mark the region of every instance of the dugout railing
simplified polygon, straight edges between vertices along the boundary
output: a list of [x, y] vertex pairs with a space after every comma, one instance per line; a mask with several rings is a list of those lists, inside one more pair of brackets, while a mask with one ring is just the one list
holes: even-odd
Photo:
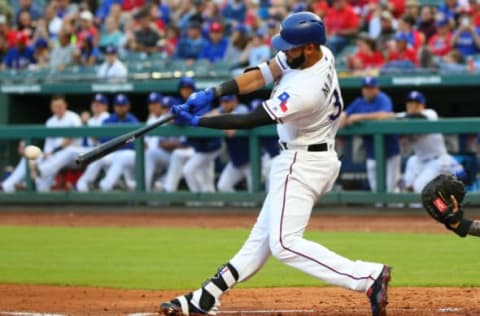
[[[260, 183], [261, 175], [260, 148], [259, 139], [263, 136], [276, 136], [275, 126], [267, 126], [248, 131], [239, 131], [237, 135], [243, 135], [249, 137], [250, 143], [250, 158], [253, 177], [253, 192], [217, 193], [204, 193], [178, 192], [174, 193], [154, 192], [144, 192], [144, 151], [143, 138], [137, 139], [135, 145], [136, 154], [135, 171], [137, 185], [134, 192], [95, 192], [83, 193], [72, 191], [59, 191], [44, 193], [35, 193], [30, 178], [26, 179], [27, 185], [26, 190], [14, 193], [6, 193], [0, 192], [0, 203], [143, 203], [159, 201], [174, 203], [190, 201], [255, 202], [261, 202], [265, 195]], [[391, 134], [414, 134], [438, 132], [446, 134], [476, 134], [480, 132], [480, 118], [458, 118], [456, 119], [443, 119], [436, 121], [414, 120], [391, 120], [364, 122], [339, 130], [339, 135], [347, 136], [373, 134], [375, 156], [377, 163], [377, 181], [378, 191], [374, 193], [367, 191], [333, 191], [323, 197], [320, 203], [344, 204], [349, 203], [367, 204], [380, 202], [389, 203], [398, 203], [419, 202], [419, 194], [411, 193], [385, 193], [385, 173], [384, 136]], [[28, 144], [35, 140], [42, 139], [46, 137], [115, 137], [139, 127], [128, 126], [90, 127], [68, 128], [47, 128], [37, 125], [0, 125], [0, 141], [23, 140]], [[171, 126], [162, 126], [147, 135], [175, 136], [180, 135], [191, 137], [224, 136], [222, 131], [199, 128], [190, 128]], [[480, 204], [480, 193], [469, 193], [466, 198], [467, 202]]]

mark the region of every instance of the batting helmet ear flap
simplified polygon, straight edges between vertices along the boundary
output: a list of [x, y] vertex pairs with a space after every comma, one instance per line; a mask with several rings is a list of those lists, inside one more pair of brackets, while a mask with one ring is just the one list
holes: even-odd
[[324, 45], [326, 41], [325, 27], [321, 18], [312, 12], [304, 11], [302, 12], [294, 13], [285, 18], [280, 25], [280, 33], [276, 35], [272, 38], [272, 44], [277, 50], [281, 50], [283, 51], [311, 43], [320, 45]]

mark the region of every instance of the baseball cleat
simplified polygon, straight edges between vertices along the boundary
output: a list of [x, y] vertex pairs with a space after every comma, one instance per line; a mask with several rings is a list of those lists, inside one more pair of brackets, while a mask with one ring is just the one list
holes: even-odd
[[168, 316], [197, 316], [206, 315], [208, 314], [200, 311], [191, 304], [186, 296], [180, 296], [171, 301], [165, 302], [160, 305], [160, 309], [161, 315]]
[[386, 310], [388, 302], [388, 298], [387, 294], [388, 288], [388, 284], [391, 278], [391, 267], [384, 265], [383, 270], [368, 290], [367, 295], [370, 301], [372, 312], [372, 316], [386, 316]]

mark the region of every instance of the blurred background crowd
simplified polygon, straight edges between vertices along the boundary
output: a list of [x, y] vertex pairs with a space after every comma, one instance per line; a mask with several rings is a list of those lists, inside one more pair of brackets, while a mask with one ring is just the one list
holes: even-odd
[[189, 0], [82, 0], [0, 0], [0, 55], [3, 69], [48, 69], [54, 72], [70, 67], [94, 68], [98, 77], [120, 80], [128, 75], [129, 61], [141, 59], [173, 60], [190, 65], [197, 62], [224, 63], [233, 68], [243, 68], [266, 60], [275, 54], [270, 44], [270, 38], [279, 31], [279, 22], [292, 11], [311, 10], [324, 19], [328, 35], [328, 45], [336, 55], [340, 70], [372, 75], [381, 72], [431, 70], [453, 72], [476, 71], [480, 42], [480, 0], [355, 0], [219, 0], [211, 1]]

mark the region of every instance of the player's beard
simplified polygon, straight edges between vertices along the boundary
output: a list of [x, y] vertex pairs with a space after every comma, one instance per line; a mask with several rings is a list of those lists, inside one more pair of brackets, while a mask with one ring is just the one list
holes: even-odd
[[302, 54], [299, 56], [295, 58], [293, 58], [289, 61], [287, 58], [287, 63], [290, 68], [292, 69], [296, 69], [300, 67], [305, 61], [305, 55], [303, 51], [302, 50]]

